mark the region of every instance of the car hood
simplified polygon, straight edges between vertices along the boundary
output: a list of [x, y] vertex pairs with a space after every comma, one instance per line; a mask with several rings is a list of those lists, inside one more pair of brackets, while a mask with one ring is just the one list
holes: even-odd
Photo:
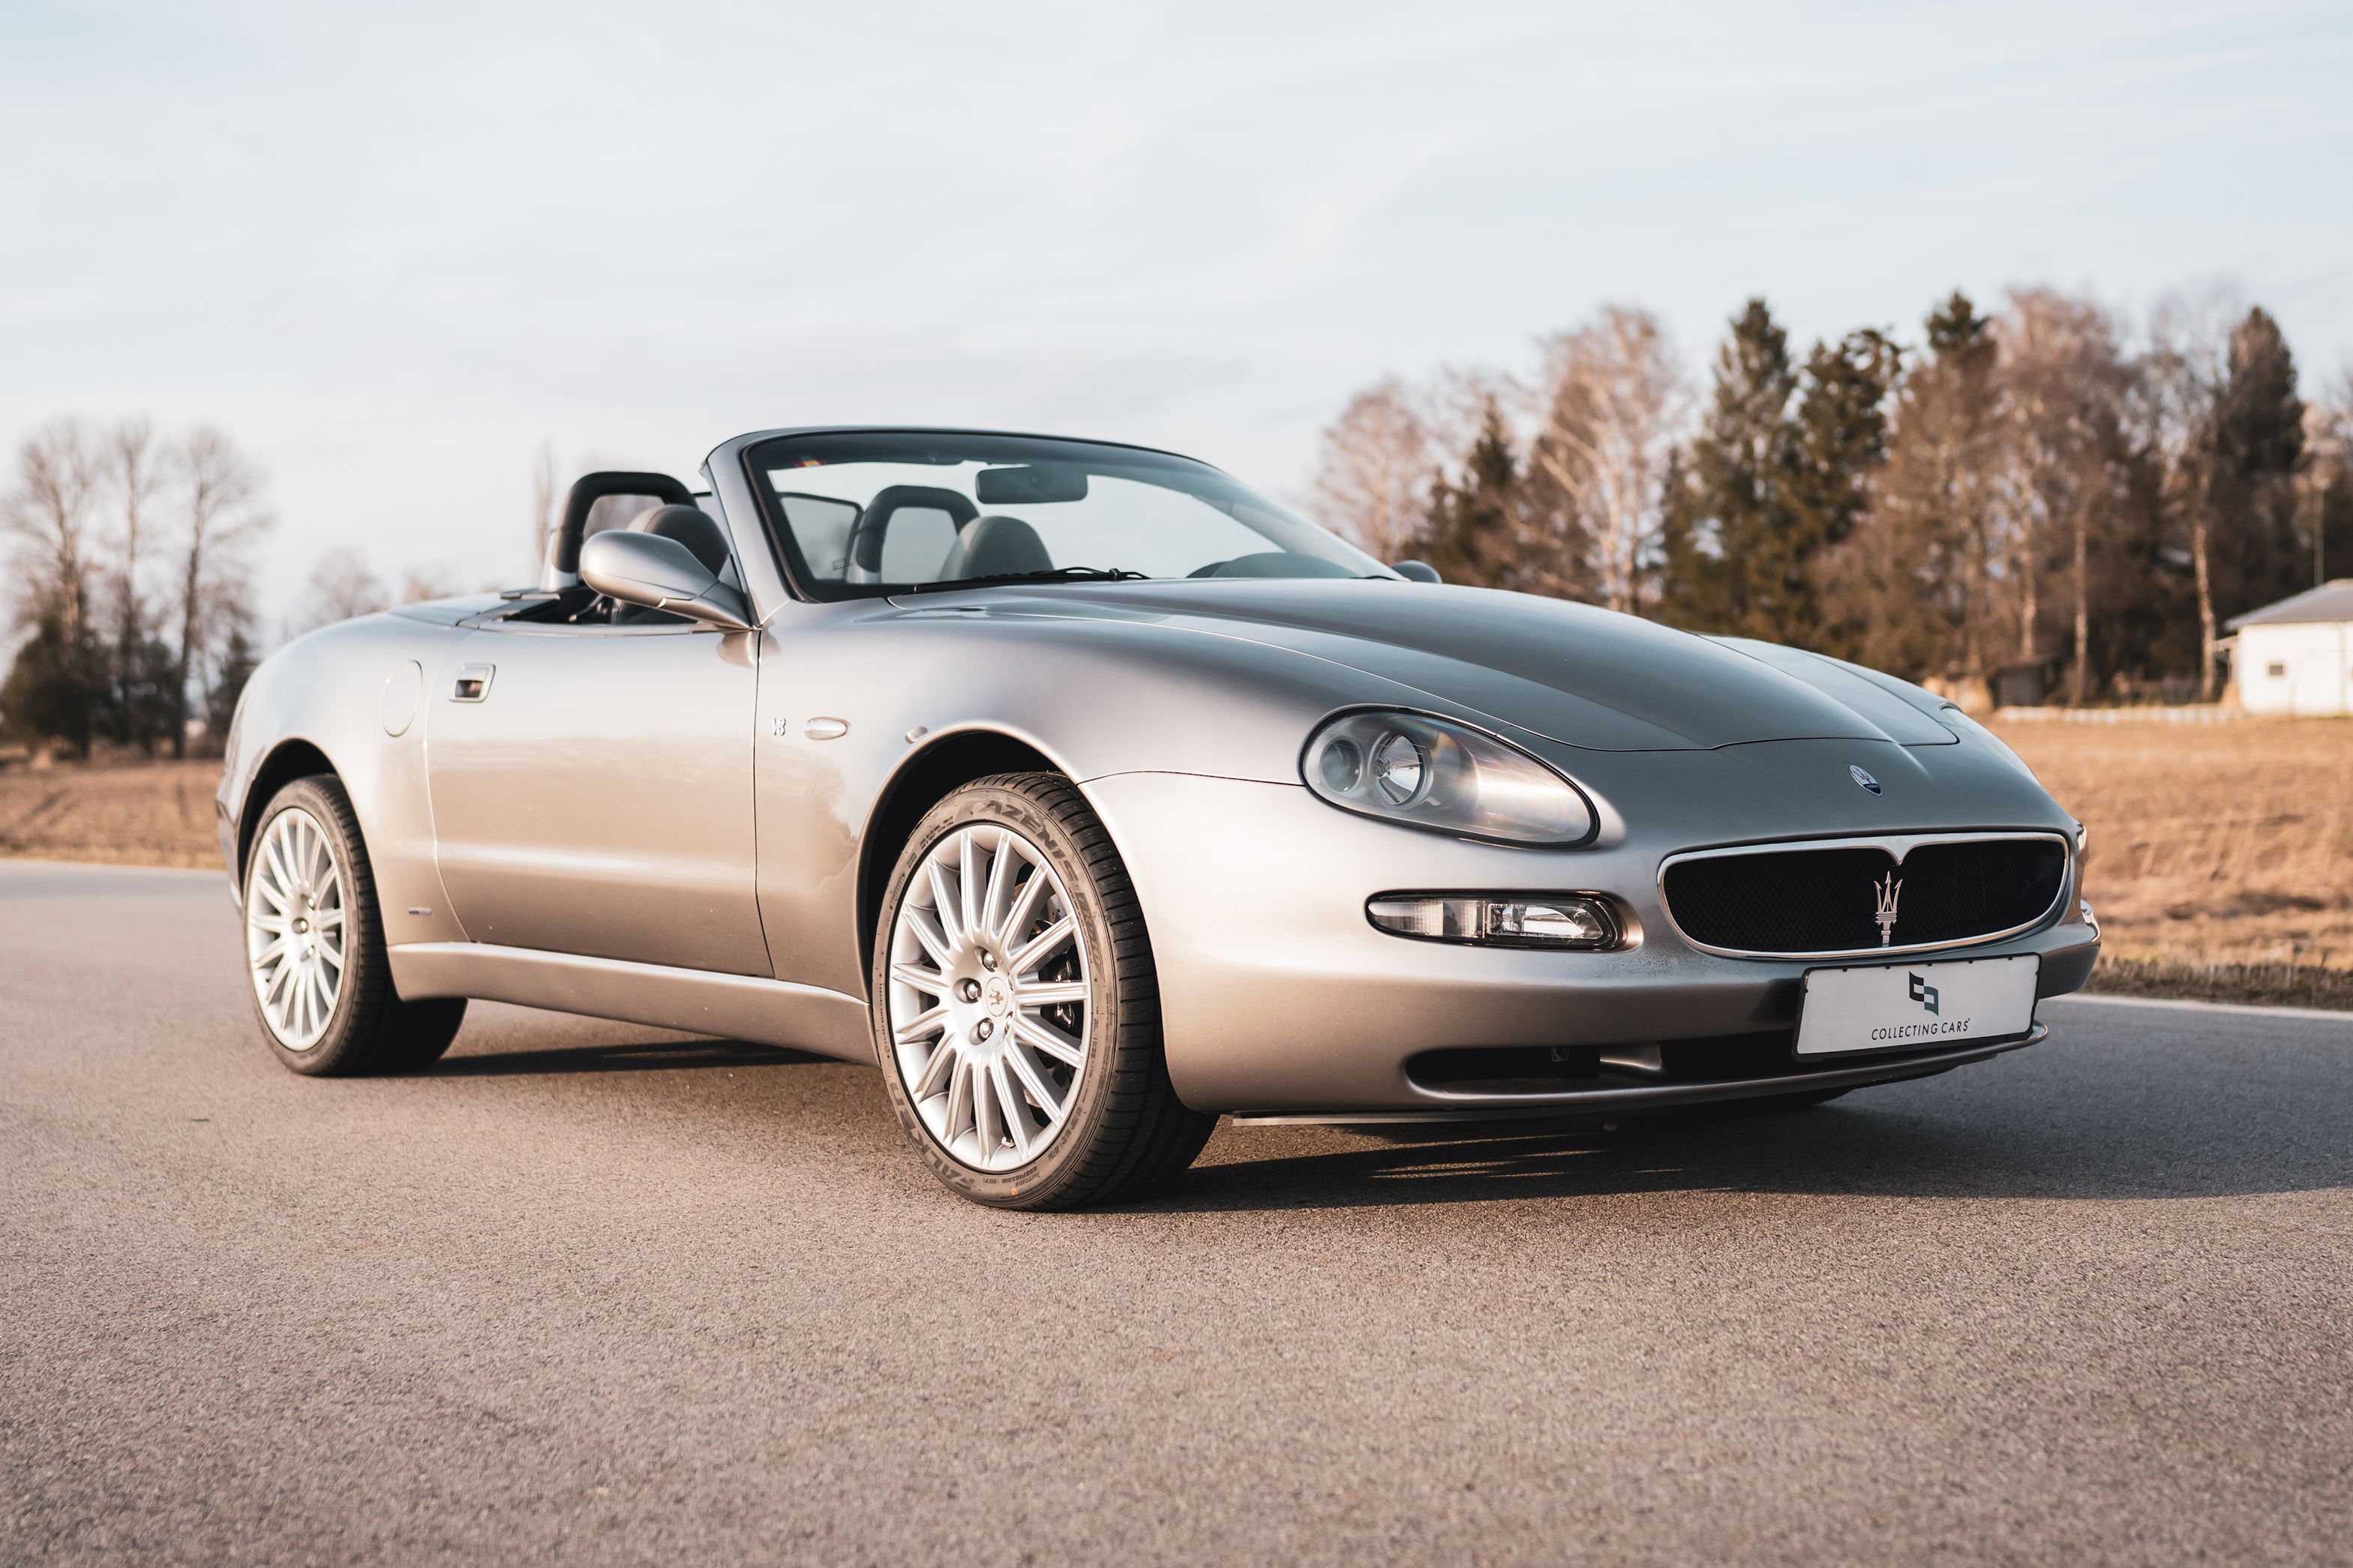
[[1615, 751], [1696, 749], [1791, 739], [1886, 740], [1907, 745], [1956, 744], [1957, 734], [1935, 720], [1930, 694], [1892, 679], [1803, 651], [1746, 640], [1701, 637], [1588, 605], [1503, 591], [1373, 580], [1273, 580], [1056, 586], [1049, 590], [979, 590], [899, 604], [981, 608], [992, 615], [1145, 620], [1288, 648], [1401, 683], [1568, 746]]

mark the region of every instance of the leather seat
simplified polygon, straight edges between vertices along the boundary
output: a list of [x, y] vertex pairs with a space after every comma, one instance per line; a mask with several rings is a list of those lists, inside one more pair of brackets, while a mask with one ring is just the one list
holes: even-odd
[[[724, 531], [713, 517], [693, 506], [671, 504], [650, 508], [638, 514], [628, 525], [628, 530], [670, 539], [685, 546], [697, 561], [728, 584], [741, 591], [743, 587]], [[610, 621], [614, 625], [688, 624], [689, 617], [643, 605], [616, 605], [611, 607]]]
[[945, 580], [1052, 571], [1054, 563], [1041, 539], [1028, 522], [1009, 515], [990, 515], [978, 518], [963, 528], [941, 566], [939, 579]]
[[849, 544], [846, 579], [853, 583], [881, 583], [882, 557], [891, 527], [899, 511], [912, 510], [942, 511], [959, 531], [974, 521], [977, 510], [971, 499], [946, 488], [896, 484], [883, 489], [873, 496], [853, 531]]
[[723, 578], [731, 578], [732, 552], [724, 532], [716, 520], [696, 507], [672, 504], [650, 508], [638, 514], [628, 526], [629, 531], [649, 533], [676, 541], [685, 546], [707, 570]]

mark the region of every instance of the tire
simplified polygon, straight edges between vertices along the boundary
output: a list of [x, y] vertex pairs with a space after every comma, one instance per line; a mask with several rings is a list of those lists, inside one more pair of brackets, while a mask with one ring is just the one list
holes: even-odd
[[876, 1049], [889, 1095], [907, 1135], [944, 1185], [973, 1202], [1010, 1210], [1065, 1210], [1140, 1195], [1173, 1179], [1192, 1163], [1217, 1123], [1176, 1098], [1163, 1054], [1155, 971], [1142, 912], [1116, 847], [1078, 790], [1059, 774], [1026, 773], [983, 778], [951, 794], [921, 820], [902, 853], [881, 904], [871, 979]]
[[441, 1057], [453, 1039], [467, 1010], [465, 998], [403, 1003], [392, 984], [369, 861], [350, 799], [333, 774], [320, 774], [289, 783], [267, 805], [248, 854], [243, 879], [248, 988], [264, 1037], [283, 1065], [307, 1076], [341, 1076], [417, 1070]]

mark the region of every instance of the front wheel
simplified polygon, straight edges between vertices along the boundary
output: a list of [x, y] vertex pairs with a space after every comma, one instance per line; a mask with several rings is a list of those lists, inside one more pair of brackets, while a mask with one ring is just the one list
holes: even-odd
[[456, 1036], [467, 1007], [464, 998], [403, 1002], [393, 989], [369, 862], [349, 797], [332, 774], [297, 779], [280, 791], [266, 809], [247, 860], [243, 902], [251, 994], [265, 1037], [284, 1066], [309, 1076], [335, 1076], [414, 1070], [438, 1059]]
[[901, 857], [884, 898], [872, 976], [877, 1050], [894, 1110], [936, 1177], [959, 1194], [994, 1207], [1064, 1210], [1135, 1194], [1174, 1176], [1193, 1162], [1216, 1123], [1176, 1099], [1162, 1051], [1156, 979], [1141, 910], [1115, 847], [1077, 789], [1059, 775], [1030, 773], [984, 778], [952, 794], [923, 817]]

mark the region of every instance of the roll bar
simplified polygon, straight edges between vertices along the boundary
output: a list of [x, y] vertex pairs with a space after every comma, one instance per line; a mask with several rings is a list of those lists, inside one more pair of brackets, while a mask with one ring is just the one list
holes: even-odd
[[543, 590], [559, 590], [577, 584], [579, 555], [588, 513], [596, 500], [610, 495], [647, 495], [667, 504], [695, 505], [691, 492], [679, 480], [665, 474], [634, 471], [598, 471], [582, 476], [568, 491], [561, 524], [551, 540], [541, 584]]

